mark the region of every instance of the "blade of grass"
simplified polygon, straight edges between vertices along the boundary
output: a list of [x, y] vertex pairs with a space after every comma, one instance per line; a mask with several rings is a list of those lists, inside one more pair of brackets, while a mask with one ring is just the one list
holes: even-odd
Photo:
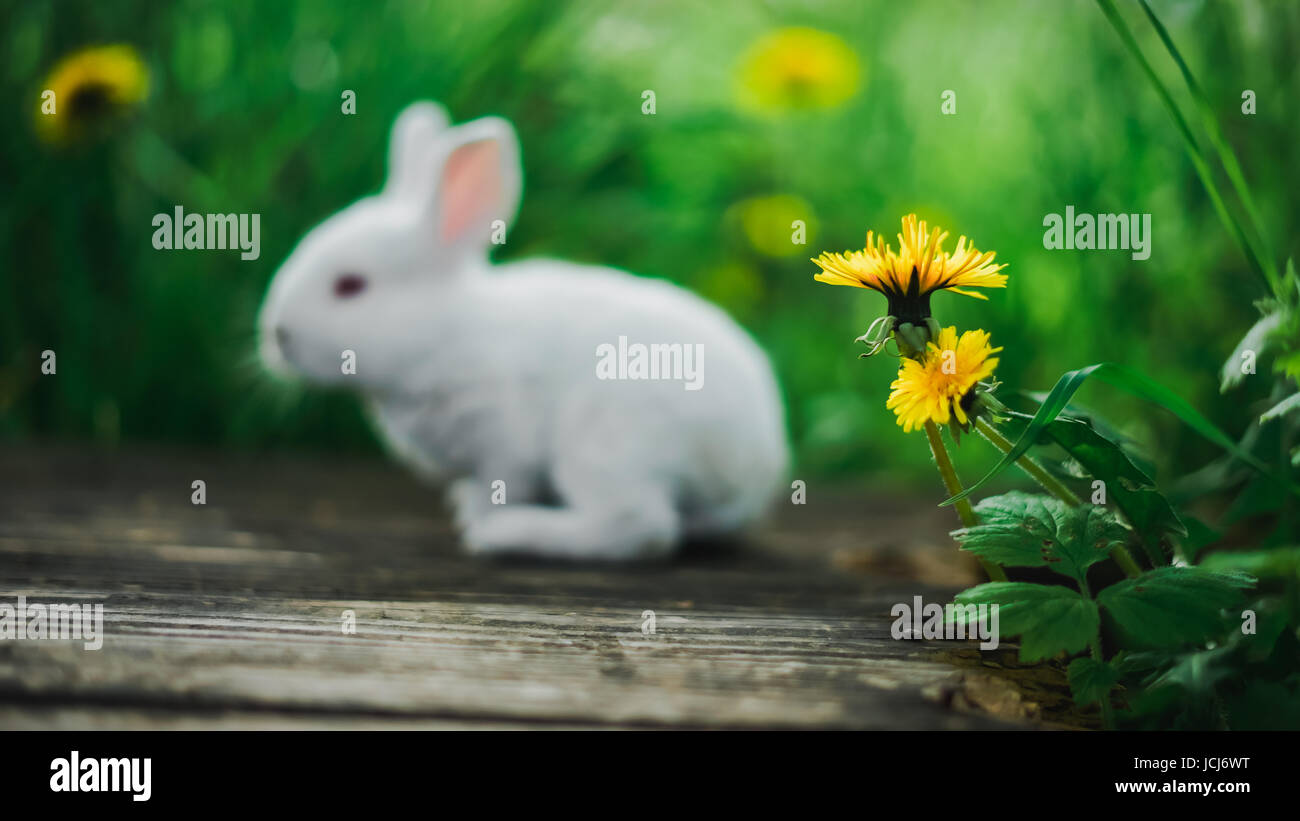
[[1173, 119], [1197, 174], [1208, 194], [1218, 216], [1240, 247], [1250, 266], [1271, 290], [1275, 290], [1272, 282], [1238, 220], [1227, 208], [1210, 168], [1178, 106], [1141, 51], [1131, 31], [1120, 16], [1112, 0], [1096, 0], [1103, 13], [1140, 66]]
[[1142, 7], [1165, 47], [1179, 68], [1196, 104], [1209, 140], [1215, 149], [1227, 175], [1250, 220], [1265, 273], [1274, 290], [1274, 295], [1280, 296], [1280, 282], [1275, 259], [1272, 254], [1263, 227], [1263, 222], [1235, 152], [1225, 139], [1216, 116], [1205, 94], [1166, 29], [1146, 0], [1140, 0]]
[[1098, 379], [1166, 409], [1199, 434], [1263, 474], [1283, 484], [1293, 493], [1300, 495], [1300, 487], [1275, 473], [1264, 463], [1243, 449], [1181, 397], [1137, 371], [1116, 363], [1099, 363], [1068, 372], [1059, 379], [1013, 447], [993, 469], [981, 479], [939, 505], [946, 506], [964, 499], [1026, 453], [1038, 440], [1045, 427], [1062, 412], [1074, 394], [1088, 378], [1094, 376]]

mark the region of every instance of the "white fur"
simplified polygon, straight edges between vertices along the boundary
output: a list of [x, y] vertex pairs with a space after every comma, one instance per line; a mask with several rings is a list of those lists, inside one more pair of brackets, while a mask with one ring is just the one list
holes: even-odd
[[[492, 117], [449, 128], [445, 113], [432, 103], [416, 103], [401, 113], [393, 129], [388, 181], [382, 193], [359, 201], [308, 233], [271, 283], [260, 317], [263, 358], [271, 368], [298, 372], [317, 382], [354, 385], [367, 397], [375, 421], [394, 454], [424, 478], [446, 482], [465, 544], [475, 553], [526, 552], [553, 557], [627, 559], [667, 555], [686, 536], [727, 534], [756, 519], [783, 481], [787, 460], [782, 403], [765, 353], [724, 312], [675, 285], [608, 269], [540, 259], [492, 266], [487, 259], [492, 222], [512, 220], [521, 189], [517, 142], [508, 123]], [[598, 380], [597, 348], [622, 336], [631, 342], [703, 345], [703, 389], [686, 391], [683, 381]], [[334, 280], [347, 272], [366, 277], [365, 290], [346, 299], [335, 295]], [[341, 372], [345, 349], [356, 353], [356, 374]], [[506, 504], [492, 503], [496, 481], [504, 482]]]

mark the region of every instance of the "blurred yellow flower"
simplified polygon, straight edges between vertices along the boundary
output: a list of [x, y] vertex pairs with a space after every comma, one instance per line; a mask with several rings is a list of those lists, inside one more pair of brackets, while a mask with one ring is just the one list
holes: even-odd
[[815, 236], [816, 228], [811, 205], [801, 197], [787, 194], [780, 194], [749, 198], [739, 203], [737, 207], [741, 228], [751, 245], [762, 254], [775, 257], [788, 256], [797, 253]]
[[861, 77], [861, 69], [857, 55], [843, 40], [834, 34], [806, 27], [787, 27], [771, 32], [754, 43], [741, 59], [738, 74], [738, 84], [742, 101], [756, 108], [770, 110], [831, 108], [840, 105], [857, 91]]
[[[148, 88], [148, 72], [137, 52], [129, 45], [111, 45], [84, 49], [67, 56], [55, 66], [42, 87], [42, 102], [37, 114], [37, 131], [47, 142], [60, 143], [84, 137], [144, 99]], [[52, 100], [46, 92], [53, 92]]]
[[962, 235], [952, 253], [944, 252], [943, 245], [948, 233], [937, 228], [929, 230], [925, 221], [918, 221], [915, 213], [903, 217], [897, 253], [883, 239], [868, 231], [865, 248], [861, 251], [847, 251], [842, 254], [825, 252], [812, 261], [823, 270], [813, 278], [824, 283], [872, 289], [885, 295], [889, 302], [888, 313], [899, 323], [923, 324], [930, 315], [930, 297], [933, 292], [944, 289], [985, 300], [985, 295], [964, 288], [1005, 288], [1007, 275], [999, 273], [1006, 265], [994, 265], [995, 252], [981, 253]]
[[990, 356], [1003, 349], [990, 347], [990, 335], [982, 330], [967, 331], [958, 338], [955, 327], [941, 329], [937, 341], [929, 341], [924, 357], [920, 359], [903, 358], [897, 379], [892, 384], [886, 407], [893, 410], [905, 432], [921, 428], [928, 422], [947, 424], [953, 417], [961, 425], [966, 425], [976, 396], [974, 389], [978, 383], [992, 375], [999, 360]]

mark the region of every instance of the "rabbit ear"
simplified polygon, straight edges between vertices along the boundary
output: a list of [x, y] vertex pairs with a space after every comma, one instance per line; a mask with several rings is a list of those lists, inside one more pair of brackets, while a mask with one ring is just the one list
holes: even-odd
[[400, 196], [423, 196], [432, 182], [429, 178], [433, 170], [430, 166], [438, 145], [438, 137], [450, 125], [445, 109], [433, 102], [421, 101], [407, 106], [397, 118], [391, 131], [388, 161], [388, 178], [383, 192]]
[[513, 129], [505, 120], [489, 116], [451, 129], [444, 138], [445, 154], [433, 211], [439, 241], [443, 246], [459, 248], [487, 247], [494, 230], [497, 219], [508, 226], [517, 211], [521, 186], [521, 175], [518, 144]]

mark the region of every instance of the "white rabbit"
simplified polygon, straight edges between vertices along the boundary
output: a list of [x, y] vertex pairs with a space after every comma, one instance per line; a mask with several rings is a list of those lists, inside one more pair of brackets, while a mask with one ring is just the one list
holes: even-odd
[[[329, 218], [305, 236], [272, 280], [259, 317], [262, 358], [270, 368], [330, 384], [350, 384], [362, 392], [391, 451], [424, 478], [445, 482], [467, 549], [482, 554], [517, 552], [572, 559], [631, 559], [668, 555], [684, 538], [728, 534], [757, 519], [783, 481], [788, 458], [780, 391], [765, 353], [724, 312], [674, 284], [608, 269], [544, 259], [492, 265], [487, 256], [494, 231], [499, 237], [517, 210], [522, 183], [517, 141], [507, 121], [488, 117], [452, 127], [440, 106], [422, 101], [407, 108], [393, 125], [386, 187]], [[692, 384], [683, 379], [607, 379], [597, 369], [622, 336], [627, 344], [674, 344], [702, 353]]]

